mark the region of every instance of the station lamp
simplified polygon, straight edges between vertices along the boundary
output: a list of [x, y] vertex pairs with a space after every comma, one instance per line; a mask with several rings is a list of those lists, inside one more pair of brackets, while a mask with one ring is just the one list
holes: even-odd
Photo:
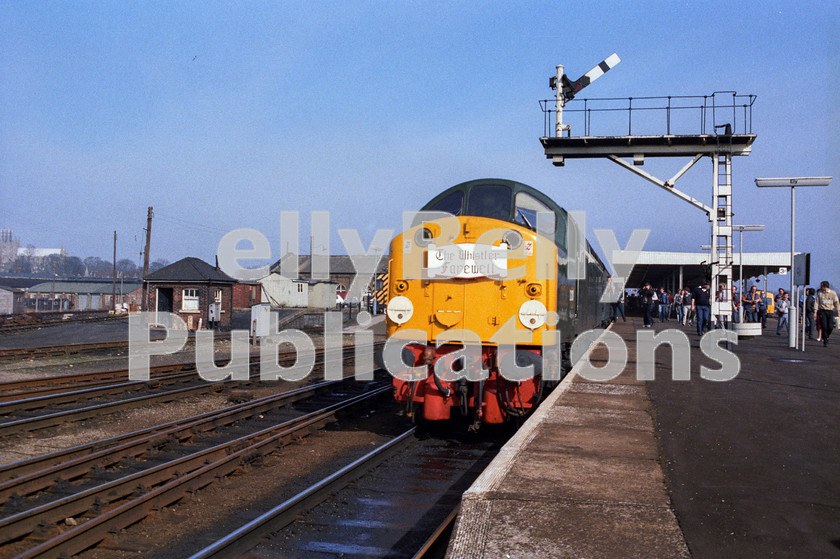
[[[795, 187], [828, 186], [832, 179], [832, 176], [818, 176], [816, 177], [795, 177], [773, 178], [755, 178], [756, 187], [789, 187], [791, 192], [791, 233], [790, 266], [791, 281], [790, 286], [790, 296], [794, 297], [794, 260], [795, 238]], [[796, 302], [792, 301], [789, 311], [789, 348], [797, 348], [797, 315], [798, 307]]]
[[[740, 286], [739, 293], [739, 297], [743, 297], [744, 291], [746, 286], [743, 274], [743, 231], [763, 231], [766, 227], [763, 225], [733, 225], [732, 227], [733, 231], [738, 231], [740, 234], [739, 261], [740, 266], [739, 273], [739, 280]], [[743, 307], [740, 312], [738, 322], [743, 323], [745, 313]]]

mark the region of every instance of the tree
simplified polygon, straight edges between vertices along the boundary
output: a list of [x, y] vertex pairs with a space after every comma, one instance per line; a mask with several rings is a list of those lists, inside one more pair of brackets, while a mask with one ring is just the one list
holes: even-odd
[[63, 270], [60, 274], [69, 277], [79, 277], [84, 276], [85, 270], [85, 266], [82, 260], [79, 257], [73, 256], [65, 258]]
[[24, 255], [18, 255], [18, 256], [15, 262], [15, 267], [14, 272], [19, 273], [28, 274], [33, 272], [32, 267], [31, 257]]
[[137, 265], [130, 259], [122, 259], [117, 262], [116, 267], [117, 272], [123, 277], [136, 277], [140, 274]]
[[112, 270], [112, 263], [104, 260], [98, 257], [87, 257], [83, 261], [88, 273], [109, 271]]
[[149, 274], [169, 265], [171, 263], [165, 259], [156, 259], [150, 264], [149, 269]]

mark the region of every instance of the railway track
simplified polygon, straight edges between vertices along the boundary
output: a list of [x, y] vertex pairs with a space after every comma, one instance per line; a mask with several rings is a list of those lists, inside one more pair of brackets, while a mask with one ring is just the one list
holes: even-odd
[[[52, 357], [63, 357], [101, 353], [124, 353], [128, 351], [128, 340], [119, 340], [117, 341], [95, 342], [56, 345], [9, 348], [0, 348], [0, 362], [11, 362], [26, 359], [38, 359]], [[214, 332], [214, 342], [230, 339], [230, 332]], [[184, 348], [194, 344], [196, 338], [191, 334], [187, 339]], [[159, 334], [153, 331], [152, 336], [153, 341], [158, 339]]]
[[[21, 434], [147, 406], [171, 402], [187, 397], [219, 392], [233, 387], [246, 388], [261, 384], [259, 378], [253, 375], [250, 381], [235, 381], [209, 382], [196, 375], [194, 366], [184, 369], [184, 365], [178, 365], [175, 372], [161, 374], [148, 381], [131, 381], [111, 383], [73, 390], [72, 384], [66, 385], [66, 389], [54, 391], [50, 394], [18, 398], [0, 403], [0, 437]], [[287, 364], [295, 361], [297, 355], [293, 352], [285, 352], [279, 355], [280, 362]], [[351, 345], [343, 349], [344, 362], [354, 359], [354, 351]], [[316, 365], [323, 363], [323, 351], [316, 353]], [[120, 371], [114, 376], [127, 379], [127, 371]], [[254, 357], [251, 362], [252, 369], [258, 367], [259, 359]], [[18, 393], [19, 396], [34, 393], [30, 391]], [[89, 381], [89, 375], [84, 374], [85, 383]], [[381, 346], [375, 343], [374, 349]]]
[[166, 423], [129, 433], [81, 445], [60, 451], [35, 457], [0, 467], [0, 506], [10, 499], [27, 497], [63, 481], [78, 481], [99, 469], [108, 468], [127, 459], [134, 460], [174, 443], [183, 444], [202, 434], [226, 427], [236, 422], [250, 419], [282, 408], [340, 385], [344, 381], [329, 381], [284, 392], [274, 395]]
[[[10, 402], [18, 400], [45, 396], [69, 391], [102, 386], [115, 383], [128, 381], [128, 369], [116, 369], [115, 370], [98, 372], [43, 377], [21, 380], [0, 382], [0, 403]], [[150, 375], [153, 380], [166, 375], [184, 371], [195, 371], [194, 363], [180, 363], [150, 367]]]
[[71, 356], [109, 351], [127, 351], [128, 345], [127, 339], [123, 341], [95, 342], [45, 346], [12, 348], [6, 348], [0, 349], [0, 362], [4, 362], [15, 361], [25, 359], [33, 359], [50, 357]]
[[[366, 402], [390, 394], [390, 382], [377, 386], [353, 382], [334, 381], [313, 384], [213, 411], [10, 464], [0, 467], [0, 556], [31, 557], [65, 557], [95, 548], [100, 556], [126, 547], [96, 547], [99, 543], [149, 515], [231, 475], [248, 472], [269, 454], [331, 423], [351, 409], [368, 409]], [[296, 534], [337, 521], [337, 532], [351, 530], [330, 543], [311, 535], [285, 541], [282, 556], [305, 557], [319, 549], [354, 549], [353, 538], [374, 531], [368, 539], [378, 551], [400, 549], [399, 556], [436, 557], [434, 549], [445, 548], [459, 496], [496, 450], [455, 448], [448, 444], [423, 442], [407, 434], [372, 462], [346, 466], [297, 504], [294, 513], [284, 512], [285, 518], [304, 517], [293, 526]], [[109, 380], [78, 374], [82, 389], [69, 382], [55, 395], [72, 401], [71, 392], [95, 391], [118, 384], [124, 372], [114, 371]], [[251, 536], [236, 546], [278, 546], [277, 536]], [[397, 509], [404, 517], [406, 511], [424, 511], [419, 517], [394, 520], [384, 527], [369, 518], [392, 519]], [[397, 492], [384, 498], [358, 496], [358, 491], [380, 490], [390, 484]], [[358, 510], [335, 515], [336, 500], [362, 506]], [[440, 488], [414, 488], [414, 480], [424, 480], [426, 485], [441, 482]], [[175, 377], [193, 372], [175, 371], [159, 373]], [[203, 545], [227, 536], [202, 537]], [[269, 531], [277, 533], [276, 520], [269, 520]], [[233, 383], [206, 383], [210, 388]], [[306, 409], [320, 399], [317, 409]], [[140, 544], [134, 553], [146, 553]]]
[[[14, 322], [14, 316], [12, 320], [6, 319], [0, 326], [0, 335], [9, 334], [59, 325], [122, 320], [127, 319], [125, 314], [110, 315], [104, 310], [101, 314], [92, 315], [74, 316], [72, 312], [55, 313], [58, 316], [43, 317], [42, 313], [38, 315], [38, 319], [32, 322], [18, 323]], [[72, 315], [67, 320], [63, 317], [68, 315]]]
[[[0, 493], [3, 503], [0, 507], [0, 553], [13, 553], [20, 557], [57, 557], [76, 554], [95, 545], [110, 534], [137, 522], [150, 513], [237, 471], [288, 444], [336, 420], [337, 414], [390, 393], [390, 383], [369, 384], [347, 381], [336, 381], [306, 387], [146, 430], [10, 465], [0, 469]], [[290, 411], [290, 403], [311, 398], [313, 410], [303, 413]], [[58, 525], [71, 517], [76, 526], [57, 535]]]
[[398, 450], [405, 447], [416, 429], [412, 428], [362, 457], [332, 474], [240, 528], [218, 540], [217, 542], [193, 555], [189, 559], [216, 559], [238, 557], [258, 545], [264, 537], [294, 522], [299, 515], [309, 511], [327, 498], [334, 492], [361, 475], [367, 470], [374, 467]]
[[[288, 558], [303, 558], [311, 556], [342, 556], [436, 558], [443, 557], [463, 493], [486, 466], [499, 449], [499, 441], [465, 445], [432, 439], [419, 442], [411, 429], [350, 464], [343, 467], [296, 495], [192, 555], [190, 559], [217, 559], [238, 557], [253, 549], [254, 556], [276, 556]], [[283, 529], [294, 524], [294, 534]]]

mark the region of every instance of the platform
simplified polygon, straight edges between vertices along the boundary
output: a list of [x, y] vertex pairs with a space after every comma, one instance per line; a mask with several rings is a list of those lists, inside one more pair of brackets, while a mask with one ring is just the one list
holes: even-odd
[[[691, 344], [691, 381], [671, 381], [671, 353], [666, 347], [657, 352], [655, 382], [640, 382], [635, 379], [635, 334], [642, 320], [631, 318], [612, 327], [626, 341], [630, 361], [621, 376], [607, 383], [588, 382], [572, 372], [506, 446], [465, 495], [447, 556], [453, 559], [503, 557], [515, 558], [686, 557], [840, 557], [840, 436], [840, 408], [835, 404], [840, 390], [840, 334], [828, 348], [810, 340], [805, 353], [787, 349], [787, 336], [775, 336], [775, 321], [771, 321], [761, 337], [741, 340], [734, 350], [741, 362], [740, 374], [729, 382], [712, 382], [699, 378], [699, 367], [719, 368], [718, 363], [702, 355], [694, 329], [677, 326], [675, 321], [655, 325], [657, 330], [674, 326], [686, 332]], [[604, 347], [596, 347], [591, 358], [596, 366], [607, 357]]]

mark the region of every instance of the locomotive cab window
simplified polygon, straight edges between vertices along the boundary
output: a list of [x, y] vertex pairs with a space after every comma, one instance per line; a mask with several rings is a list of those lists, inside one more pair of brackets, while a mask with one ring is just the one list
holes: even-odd
[[468, 200], [468, 208], [467, 215], [496, 219], [506, 221], [510, 221], [512, 195], [510, 187], [500, 185], [479, 185], [471, 188]]
[[543, 212], [551, 213], [552, 218], [551, 231], [555, 231], [556, 221], [554, 218], [554, 212], [546, 205], [529, 194], [521, 191], [516, 194], [515, 201], [515, 206], [514, 221], [529, 228], [530, 229], [536, 231], [537, 225], [537, 212]]
[[453, 215], [461, 215], [462, 211], [464, 194], [460, 189], [446, 196], [428, 209], [428, 211], [439, 211], [446, 212]]

